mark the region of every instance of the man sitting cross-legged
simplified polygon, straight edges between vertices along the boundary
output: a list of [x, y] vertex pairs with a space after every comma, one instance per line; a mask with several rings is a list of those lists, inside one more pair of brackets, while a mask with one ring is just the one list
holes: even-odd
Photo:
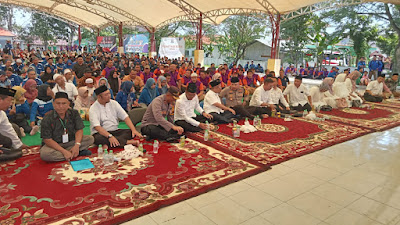
[[245, 118], [253, 119], [254, 117], [253, 113], [254, 111], [254, 107], [250, 107], [248, 106], [249, 98], [249, 93], [240, 83], [240, 81], [238, 77], [233, 76], [230, 81], [230, 86], [227, 87], [223, 89], [219, 95], [221, 98], [225, 98], [226, 101], [225, 105], [228, 107], [232, 108], [240, 117]]
[[[152, 101], [148, 107], [143, 117], [142, 122], [142, 128], [141, 130], [143, 135], [146, 135], [148, 140], [153, 139], [165, 140], [169, 142], [177, 141], [180, 137], [184, 131], [182, 127], [176, 126], [173, 123], [174, 112], [173, 109], [175, 101], [179, 98], [179, 90], [177, 87], [171, 86], [168, 90], [166, 94], [159, 96]], [[167, 117], [167, 120], [164, 118]]]
[[[136, 136], [143, 137], [135, 128], [133, 124], [128, 115], [118, 102], [111, 99], [111, 95], [109, 90], [104, 84], [94, 91], [97, 97], [97, 99], [90, 108], [89, 113], [90, 125], [92, 134], [94, 137], [94, 143], [97, 145], [101, 144], [104, 146], [109, 147], [107, 146], [114, 147], [120, 146], [122, 147], [128, 144], [138, 145], [138, 141], [132, 139]], [[118, 129], [119, 120], [123, 120], [130, 129]]]
[[70, 102], [67, 93], [63, 92], [56, 93], [53, 103], [54, 110], [45, 115], [41, 124], [41, 135], [44, 144], [40, 150], [40, 156], [43, 161], [53, 162], [70, 160], [80, 155], [89, 155], [92, 153], [88, 149], [93, 143], [93, 136], [83, 135], [83, 131], [84, 125], [78, 111], [70, 108]]
[[221, 80], [217, 79], [210, 82], [211, 88], [207, 93], [205, 96], [204, 103], [204, 111], [212, 115], [214, 121], [224, 124], [232, 122], [232, 121], [236, 114], [235, 110], [232, 109], [223, 105], [219, 96], [219, 94], [221, 91]]
[[[199, 132], [203, 130], [207, 129], [207, 127], [204, 123], [207, 119], [212, 120], [213, 117], [209, 114], [203, 111], [199, 104], [199, 100], [196, 93], [197, 87], [195, 83], [188, 83], [188, 85], [185, 93], [181, 94], [179, 98], [176, 102], [174, 116], [175, 124], [183, 128], [185, 132]], [[202, 114], [196, 116], [195, 110]]]
[[271, 110], [276, 110], [276, 106], [272, 103], [271, 92], [271, 90], [273, 86], [274, 81], [270, 78], [269, 77], [264, 80], [264, 84], [256, 89], [250, 101], [250, 106], [256, 107], [256, 109], [254, 112], [255, 115], [261, 115], [266, 118], [266, 115], [271, 115]]
[[[302, 83], [302, 77], [300, 76], [296, 76], [295, 79], [294, 83], [289, 85], [288, 86], [283, 93], [284, 97], [285, 97], [286, 101], [288, 101], [292, 109], [299, 111], [303, 111], [306, 110], [311, 111], [312, 109], [312, 103], [311, 96], [308, 90]], [[288, 99], [288, 94], [289, 96], [289, 102]]]

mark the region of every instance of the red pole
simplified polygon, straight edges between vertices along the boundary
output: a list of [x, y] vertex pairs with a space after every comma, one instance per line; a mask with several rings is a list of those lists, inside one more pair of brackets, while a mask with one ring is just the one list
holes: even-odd
[[97, 28], [97, 37], [101, 36], [100, 35], [100, 28]]
[[78, 29], [78, 37], [79, 47], [81, 44], [82, 37], [81, 34], [81, 27], [79, 24]]
[[202, 48], [202, 13], [200, 13], [199, 23], [198, 27], [197, 42], [197, 46], [196, 50], [201, 50]]
[[272, 29], [272, 35], [271, 52], [271, 59], [276, 59], [278, 54], [277, 54], [278, 52], [277, 51], [279, 47], [279, 43], [280, 25], [280, 14], [277, 14], [276, 18], [275, 20], [273, 15], [271, 15]]
[[155, 32], [155, 28], [152, 28], [151, 37], [151, 51], [149, 52], [156, 52], [156, 47]]
[[122, 47], [123, 45], [122, 29], [123, 25], [122, 27], [122, 22], [120, 22], [119, 26], [119, 30], [118, 34], [119, 38], [119, 47]]

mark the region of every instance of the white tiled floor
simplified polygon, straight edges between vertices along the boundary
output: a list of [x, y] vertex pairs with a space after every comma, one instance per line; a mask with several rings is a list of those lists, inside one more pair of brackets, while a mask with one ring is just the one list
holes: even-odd
[[245, 225], [347, 225], [374, 225], [387, 224], [400, 225], [400, 127], [383, 132], [374, 133], [298, 158], [273, 166], [271, 170], [265, 172], [218, 189], [159, 210], [150, 214], [128, 222], [124, 225], [155, 225], [159, 224], [178, 225], [240, 224]]

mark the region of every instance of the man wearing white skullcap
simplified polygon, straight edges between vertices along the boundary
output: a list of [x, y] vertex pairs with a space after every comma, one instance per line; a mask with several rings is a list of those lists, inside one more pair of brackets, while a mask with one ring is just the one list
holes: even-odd
[[72, 102], [74, 102], [78, 94], [77, 88], [71, 83], [67, 83], [64, 77], [60, 74], [55, 74], [53, 75], [53, 79], [56, 83], [56, 84], [52, 90], [53, 90], [54, 94], [55, 94], [58, 92], [63, 92], [67, 93], [68, 97], [68, 99]]

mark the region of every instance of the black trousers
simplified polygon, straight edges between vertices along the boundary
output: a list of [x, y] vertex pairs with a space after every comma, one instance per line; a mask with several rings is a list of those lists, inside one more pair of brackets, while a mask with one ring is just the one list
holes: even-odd
[[258, 116], [265, 114], [269, 114], [267, 115], [271, 116], [271, 109], [268, 107], [256, 107], [254, 106], [251, 108], [250, 109], [251, 114], [256, 115], [260, 115]]
[[15, 115], [10, 117], [9, 121], [12, 123], [14, 123], [20, 127], [22, 127], [24, 129], [25, 133], [30, 133], [32, 129], [28, 123], [27, 119], [26, 119], [24, 114], [17, 114]]
[[141, 132], [142, 134], [147, 136], [147, 139], [151, 139], [166, 140], [168, 141], [172, 140], [179, 139], [181, 135], [180, 135], [175, 131], [172, 128], [170, 131], [166, 131], [162, 126], [158, 125], [148, 125], [141, 128]]
[[[203, 130], [199, 127], [196, 127], [192, 125], [184, 120], [179, 120], [175, 122], [176, 125], [181, 127], [183, 128], [185, 132], [199, 132]], [[208, 119], [201, 115], [197, 115], [194, 119], [199, 122], [202, 123], [206, 123], [204, 122]]]
[[3, 147], [10, 149], [12, 148], [12, 143], [13, 145], [12, 141], [9, 137], [3, 136], [5, 135], [0, 134], [0, 145], [3, 145]]
[[[290, 112], [290, 110], [286, 110], [286, 106], [285, 106], [281, 103], [277, 104], [275, 104], [276, 108], [276, 111], [279, 112], [286, 114], [289, 114]], [[281, 107], [282, 109], [279, 108]]]
[[231, 120], [236, 117], [235, 116], [232, 112], [228, 111], [224, 111], [224, 112], [219, 114], [217, 113], [211, 113], [209, 114], [213, 116], [213, 121], [215, 121], [221, 124], [227, 124], [233, 121]]
[[371, 95], [367, 92], [365, 92], [364, 97], [365, 101], [372, 102], [381, 102], [383, 101], [383, 97], [377, 96], [373, 96]]
[[238, 105], [236, 106], [230, 107], [234, 110], [235, 110], [237, 116], [239, 116], [241, 118], [249, 118], [251, 121], [254, 117], [254, 113], [253, 115], [255, 109], [253, 108], [255, 107], [249, 106]]
[[306, 103], [303, 107], [300, 103], [298, 106], [293, 106], [291, 107], [292, 109], [300, 112], [306, 110], [309, 112], [313, 109], [312, 108], [309, 103]]
[[[119, 130], [108, 132], [110, 133], [117, 139], [120, 144], [121, 147], [125, 146], [127, 141], [133, 139], [132, 135], [132, 131], [129, 129], [117, 129]], [[98, 145], [102, 144], [103, 145], [110, 145], [108, 137], [106, 137], [98, 133], [96, 133], [93, 135], [94, 139], [94, 144]]]

